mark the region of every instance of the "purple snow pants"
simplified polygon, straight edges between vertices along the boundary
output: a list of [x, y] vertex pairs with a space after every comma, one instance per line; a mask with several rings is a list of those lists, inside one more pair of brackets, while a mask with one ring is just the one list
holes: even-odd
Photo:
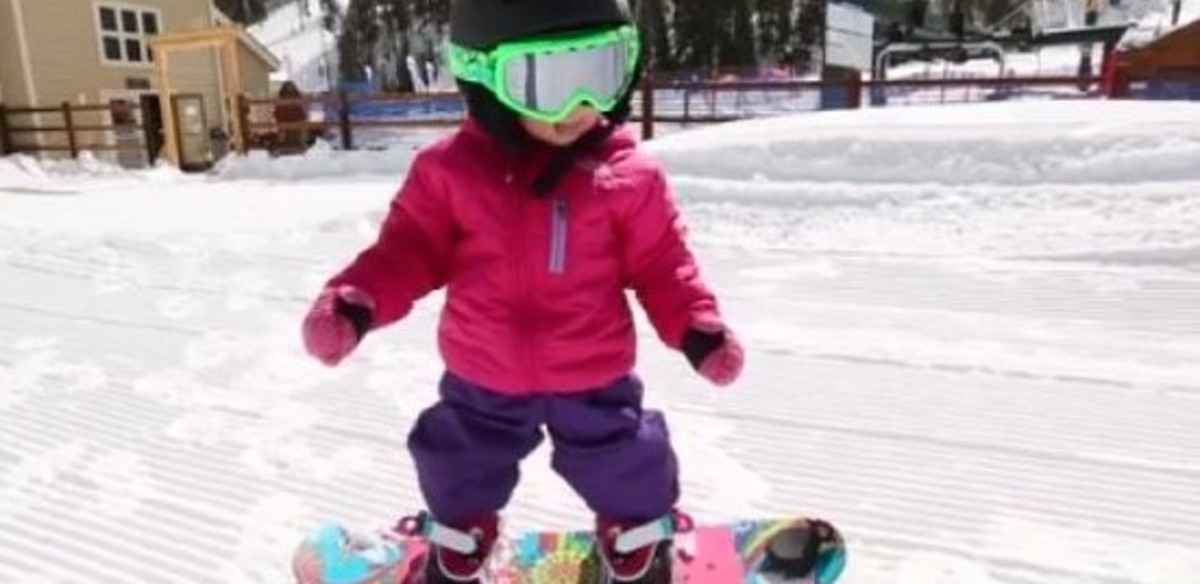
[[543, 426], [547, 427], [553, 445], [552, 466], [596, 514], [624, 521], [645, 521], [664, 515], [673, 508], [679, 497], [677, 460], [669, 441], [668, 431], [660, 412], [642, 410], [643, 385], [636, 376], [628, 376], [593, 391], [565, 395], [507, 396], [482, 388], [447, 372], [440, 384], [440, 401], [420, 415], [407, 441], [416, 465], [422, 492], [431, 514], [441, 522], [450, 524], [501, 510], [508, 502], [519, 480], [519, 462], [543, 442]]

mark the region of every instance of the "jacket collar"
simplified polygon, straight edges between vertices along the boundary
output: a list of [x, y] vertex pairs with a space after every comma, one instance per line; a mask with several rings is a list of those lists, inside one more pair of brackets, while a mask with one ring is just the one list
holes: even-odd
[[[467, 136], [483, 145], [487, 156], [497, 162], [498, 169], [504, 174], [506, 182], [527, 186], [531, 186], [552, 161], [564, 148], [550, 145], [531, 139], [524, 150], [518, 152], [506, 146], [488, 133], [481, 123], [469, 115], [461, 127], [461, 131]], [[607, 158], [616, 152], [634, 148], [638, 141], [632, 129], [626, 127], [617, 128], [598, 148], [579, 157], [584, 158]]]

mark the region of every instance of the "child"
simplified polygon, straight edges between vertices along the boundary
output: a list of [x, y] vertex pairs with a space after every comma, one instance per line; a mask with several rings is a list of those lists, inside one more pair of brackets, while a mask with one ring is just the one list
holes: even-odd
[[641, 70], [640, 42], [624, 0], [454, 0], [451, 15], [451, 68], [468, 103], [469, 118], [456, 133], [419, 153], [382, 226], [378, 240], [328, 282], [303, 322], [306, 349], [329, 366], [344, 359], [366, 333], [403, 318], [419, 298], [444, 285], [448, 291], [439, 326], [439, 348], [446, 365], [437, 403], [420, 415], [408, 439], [432, 525], [433, 558], [426, 566], [429, 582], [475, 582], [498, 534], [498, 515], [518, 483], [518, 463], [539, 445], [547, 428], [554, 447], [552, 464], [594, 512], [601, 556], [612, 581], [657, 581], [669, 572], [668, 545], [679, 490], [677, 463], [661, 413], [642, 409], [643, 384], [634, 374], [636, 335], [625, 291], [632, 288], [662, 341], [683, 353], [697, 372], [719, 386], [733, 382], [742, 370], [743, 349], [726, 326], [685, 242], [683, 226], [660, 165], [638, 150], [629, 130], [621, 129]]

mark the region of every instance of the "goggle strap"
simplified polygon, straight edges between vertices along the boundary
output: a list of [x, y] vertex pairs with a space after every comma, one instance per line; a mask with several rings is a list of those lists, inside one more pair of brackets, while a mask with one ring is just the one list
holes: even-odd
[[490, 85], [494, 80], [492, 79], [493, 71], [488, 53], [451, 44], [449, 48], [449, 54], [452, 73], [466, 81]]

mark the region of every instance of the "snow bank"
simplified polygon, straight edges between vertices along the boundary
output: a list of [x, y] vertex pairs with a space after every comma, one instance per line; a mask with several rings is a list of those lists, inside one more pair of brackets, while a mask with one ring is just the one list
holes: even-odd
[[10, 189], [23, 188], [46, 180], [45, 172], [35, 159], [28, 156], [16, 154], [0, 158], [0, 189]]
[[214, 170], [215, 178], [219, 180], [260, 179], [282, 180], [286, 181], [366, 175], [398, 176], [404, 173], [416, 152], [414, 147], [379, 150], [341, 151], [335, 150], [319, 140], [315, 146], [302, 155], [273, 157], [264, 151], [252, 151], [245, 156], [229, 156], [223, 159]]
[[755, 120], [680, 133], [650, 143], [650, 148], [659, 153], [674, 172], [694, 177], [717, 177], [734, 180], [851, 182], [855, 183], [1040, 184], [1114, 183], [1200, 179], [1200, 103], [1067, 101], [876, 109]]
[[91, 152], [83, 151], [77, 159], [41, 159], [19, 154], [0, 158], [0, 190], [50, 188], [64, 184], [106, 178], [116, 178], [140, 181], [169, 181], [178, 179], [184, 176], [177, 168], [164, 164], [148, 170], [129, 170], [115, 164], [98, 159]]
[[[804, 182], [977, 185], [1116, 183], [1200, 180], [1200, 103], [1084, 101], [1003, 103], [875, 109], [780, 116], [675, 132], [646, 143], [647, 148], [661, 157], [673, 173], [694, 178], [704, 177], [757, 183]], [[321, 143], [303, 156], [272, 158], [261, 152], [225, 159], [216, 172], [224, 180], [269, 178], [287, 180], [365, 174], [401, 174], [418, 148], [449, 130], [426, 130], [398, 149], [339, 152]]]
[[1200, 265], [1200, 104], [1155, 102], [1026, 102], [827, 113], [742, 122], [675, 134], [649, 143], [647, 147], [663, 161], [684, 204], [696, 238], [708, 245], [850, 253], [947, 257], [980, 256], [1096, 262], [1134, 266], [1157, 265], [1192, 268]]
[[[1071, 101], [877, 109], [782, 116], [677, 132], [645, 143], [646, 148], [664, 162], [699, 244], [864, 254], [903, 254], [936, 257], [984, 256], [1194, 269], [1200, 262], [1200, 104], [1161, 102], [1085, 102]], [[376, 219], [401, 182], [419, 143], [445, 134], [446, 130], [407, 134], [414, 142], [402, 148], [344, 152], [320, 144], [302, 156], [271, 157], [262, 152], [227, 158], [207, 175], [171, 175], [169, 170], [127, 171], [89, 161], [43, 164], [10, 157], [0, 169], [0, 189], [25, 193], [72, 193], [82, 180], [88, 182], [88, 196], [97, 199], [86, 214], [66, 213], [38, 197], [0, 198], [0, 211], [76, 228], [114, 224], [145, 230], [251, 228]]]

